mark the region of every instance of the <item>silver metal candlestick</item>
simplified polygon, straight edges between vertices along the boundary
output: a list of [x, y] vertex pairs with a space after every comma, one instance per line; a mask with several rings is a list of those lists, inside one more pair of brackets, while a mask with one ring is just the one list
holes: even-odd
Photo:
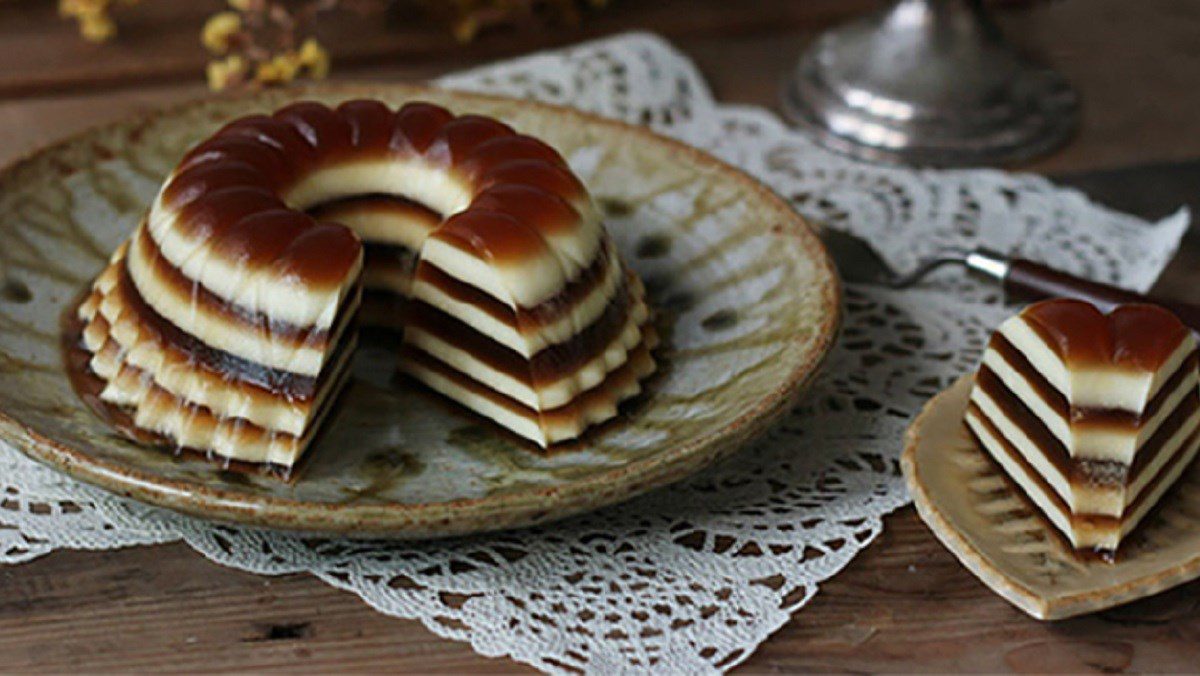
[[810, 130], [824, 146], [858, 157], [934, 165], [974, 165], [1017, 161], [1048, 151], [1065, 141], [1077, 125], [1079, 99], [1061, 75], [1021, 58], [1006, 42], [978, 0], [896, 0], [885, 10], [820, 35], [785, 82], [783, 105], [789, 118]]

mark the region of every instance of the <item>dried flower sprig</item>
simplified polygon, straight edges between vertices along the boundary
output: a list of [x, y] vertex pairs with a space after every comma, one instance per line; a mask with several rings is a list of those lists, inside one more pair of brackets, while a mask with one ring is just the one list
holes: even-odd
[[61, 16], [74, 19], [78, 22], [80, 33], [83, 38], [90, 42], [104, 42], [110, 40], [116, 33], [116, 24], [111, 15], [112, 9], [118, 5], [134, 5], [139, 0], [59, 0], [58, 8]]
[[337, 0], [305, 0], [301, 2], [284, 2], [280, 0], [229, 0], [230, 10], [219, 12], [207, 20], [201, 32], [201, 42], [214, 57], [207, 66], [207, 78], [210, 87], [215, 90], [265, 86], [290, 82], [301, 75], [317, 79], [325, 77], [330, 67], [329, 54], [314, 37], [305, 37], [318, 14], [333, 8]]
[[[227, 0], [229, 8], [208, 18], [200, 33], [201, 43], [212, 56], [206, 68], [207, 80], [212, 89], [254, 88], [286, 83], [300, 77], [324, 78], [330, 69], [330, 57], [325, 47], [312, 35], [317, 15], [337, 7], [362, 14], [382, 14], [397, 5], [424, 12], [444, 21], [456, 39], [464, 43], [472, 40], [485, 30], [501, 26], [537, 25], [549, 21], [573, 26], [580, 22], [583, 6], [603, 7], [608, 0]], [[141, 0], [59, 0], [60, 14], [78, 21], [82, 36], [89, 41], [102, 42], [111, 39], [117, 31], [111, 12], [116, 6], [135, 4]]]

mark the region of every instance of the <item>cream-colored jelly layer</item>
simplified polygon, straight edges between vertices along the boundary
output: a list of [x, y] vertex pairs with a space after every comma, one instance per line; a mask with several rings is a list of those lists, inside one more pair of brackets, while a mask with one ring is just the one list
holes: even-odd
[[402, 359], [400, 368], [433, 389], [507, 429], [543, 447], [579, 436], [588, 426], [614, 418], [620, 403], [642, 392], [641, 380], [654, 372], [656, 366], [650, 351], [657, 347], [658, 338], [652, 326], [646, 325], [642, 330], [643, 342], [631, 351], [625, 364], [612, 372], [601, 383], [591, 390], [580, 394], [573, 402], [579, 406], [570, 416], [541, 416], [530, 411], [516, 410], [461, 384], [439, 372], [411, 359]]
[[559, 259], [544, 243], [542, 250], [531, 252], [518, 263], [502, 265], [487, 258], [484, 252], [464, 249], [447, 241], [436, 232], [426, 241], [421, 251], [420, 260], [429, 262], [453, 277], [465, 281], [510, 307], [534, 307], [559, 292], [570, 280]]
[[1008, 418], [988, 393], [976, 387], [971, 394], [971, 400], [1026, 461], [1059, 496], [1074, 514], [1095, 514], [1121, 518], [1127, 507], [1135, 501], [1158, 474], [1178, 453], [1186, 450], [1184, 443], [1192, 437], [1200, 424], [1200, 415], [1193, 416], [1171, 436], [1152, 460], [1132, 483], [1124, 485], [1100, 486], [1083, 483], [1072, 483], [1018, 424]]
[[[426, 302], [527, 358], [551, 345], [564, 343], [577, 335], [597, 320], [604, 312], [616, 293], [621, 279], [625, 276], [617, 251], [608, 238], [604, 237], [608, 263], [601, 281], [585, 296], [559, 317], [531, 332], [523, 332], [517, 327], [502, 322], [473, 304], [462, 302], [450, 296], [435, 285], [421, 279], [414, 280], [411, 291], [413, 297]], [[444, 270], [464, 283], [471, 283]]]
[[[434, 165], [417, 156], [393, 156], [386, 158], [350, 161], [319, 169], [305, 177], [282, 196], [285, 202], [295, 208], [307, 209], [319, 204], [351, 196], [374, 194], [399, 196], [421, 204], [438, 213], [449, 216], [466, 210], [477, 193], [477, 187], [452, 168]], [[589, 198], [582, 197], [569, 205], [580, 214], [576, 223], [566, 224], [554, 231], [542, 233], [551, 248], [563, 262], [565, 276], [572, 277], [594, 257], [602, 229], [598, 211]], [[520, 298], [529, 280], [517, 279], [514, 296]], [[525, 306], [533, 306], [542, 299], [534, 297], [521, 302]]]
[[[517, 328], [498, 320], [475, 305], [459, 301], [424, 280], [412, 280], [401, 265], [377, 265], [369, 257], [363, 274], [365, 288], [386, 290], [423, 300], [524, 356], [529, 357], [548, 346], [565, 342], [589, 326], [604, 312], [624, 275], [617, 250], [607, 235], [601, 232], [598, 239], [601, 243], [595, 254], [607, 256], [609, 263], [599, 284], [560, 317], [538, 328], [537, 332], [523, 333]], [[429, 224], [427, 214], [366, 199], [330, 207], [322, 212], [322, 217], [344, 223], [369, 241], [372, 235], [389, 231], [418, 233]], [[479, 287], [478, 278], [463, 278], [443, 270], [447, 274], [470, 286]], [[596, 263], [594, 259], [587, 262], [587, 268]], [[487, 264], [479, 262], [479, 267], [487, 268]], [[487, 274], [477, 269], [476, 274]]]
[[134, 424], [141, 429], [164, 436], [180, 447], [213, 452], [228, 459], [259, 463], [270, 463], [286, 467], [291, 467], [303, 452], [330, 409], [329, 400], [341, 390], [349, 373], [349, 359], [342, 360], [319, 395], [306, 410], [304, 421], [298, 432], [265, 428], [243, 418], [221, 416], [193, 400], [187, 400], [160, 387], [150, 374], [131, 364], [116, 341], [109, 339], [94, 352], [91, 364], [94, 373], [107, 382], [100, 396], [105, 402], [131, 409]]
[[975, 415], [974, 411], [968, 410], [966, 417], [966, 422], [984, 447], [985, 451], [1000, 465], [1002, 469], [1024, 492], [1027, 497], [1036, 505], [1052, 524], [1056, 528], [1077, 548], [1084, 547], [1078, 541], [1071, 519], [1071, 515], [1064, 512], [1051, 496], [1041, 489], [1035, 476], [1030, 473], [1021, 465], [1010, 458], [1003, 446], [1002, 440], [992, 435], [989, 429]]
[[[596, 250], [597, 256], [607, 256], [608, 264], [600, 281], [590, 292], [556, 319], [528, 333], [501, 321], [473, 304], [463, 303], [426, 281], [412, 279], [412, 275], [400, 264], [376, 264], [368, 256], [363, 281], [365, 288], [380, 289], [422, 300], [527, 358], [550, 346], [565, 342], [593, 324], [604, 312], [624, 275], [618, 251], [606, 234], [600, 233], [601, 249]], [[367, 239], [368, 233], [388, 231], [418, 233], [428, 224], [427, 215], [411, 210], [391, 208], [387, 203], [372, 204], [371, 198], [327, 208], [321, 216], [343, 223]], [[455, 278], [478, 289], [478, 280]], [[588, 261], [588, 268], [596, 262]]]
[[[299, 400], [272, 394], [222, 378], [195, 364], [175, 357], [155, 340], [142, 341], [130, 349], [125, 349], [117, 339], [104, 333], [108, 323], [98, 314], [85, 330], [85, 345], [94, 355], [90, 365], [96, 375], [107, 382], [100, 395], [101, 399], [115, 405], [137, 407], [151, 384], [186, 403], [203, 406], [221, 418], [239, 418], [267, 430], [301, 436], [312, 422], [312, 414], [331, 393], [329, 386], [331, 377], [312, 400]], [[330, 368], [334, 374], [348, 367], [350, 352], [346, 350]], [[135, 372], [140, 380], [136, 387], [128, 372]]]
[[622, 365], [630, 351], [642, 341], [641, 328], [650, 315], [644, 300], [644, 290], [634, 276], [630, 278], [630, 309], [623, 328], [604, 350], [579, 368], [553, 382], [533, 387], [489, 365], [473, 354], [414, 326], [406, 327], [403, 341], [427, 353], [493, 390], [536, 410], [550, 409], [565, 405], [581, 392], [589, 389], [600, 383], [608, 373]]
[[[91, 297], [80, 306], [80, 318], [86, 322], [83, 334], [85, 347], [95, 355], [91, 364], [93, 371], [102, 378], [111, 382], [117, 371], [102, 361], [101, 353], [107, 345], [121, 358], [116, 368], [128, 365], [147, 375], [158, 387], [187, 402], [202, 405], [221, 417], [240, 418], [267, 429], [300, 435], [311, 422], [311, 415], [324, 393], [320, 391], [315, 398], [305, 401], [278, 395], [225, 378], [197, 364], [187, 355], [180, 354], [143, 330], [135, 315], [129, 311], [112, 286], [98, 283]], [[137, 404], [130, 390], [115, 391], [110, 384], [102, 394], [102, 399], [118, 405]], [[328, 366], [335, 371], [344, 368], [352, 353], [344, 349], [339, 352], [339, 363]], [[113, 274], [107, 271], [98, 279], [109, 280]], [[112, 266], [120, 265], [119, 257]], [[351, 313], [357, 308], [349, 307]]]
[[[139, 427], [170, 438], [180, 447], [208, 451], [229, 459], [253, 463], [268, 463], [284, 467], [292, 467], [301, 456], [332, 409], [331, 405], [320, 405], [316, 411], [316, 415], [302, 436], [271, 432], [237, 419], [219, 419], [179, 400], [163, 390], [152, 387], [142, 396], [136, 409], [134, 422]], [[345, 369], [330, 380], [330, 392], [341, 391], [349, 374], [349, 369]]]
[[445, 215], [459, 213], [468, 207], [475, 193], [475, 187], [450, 168], [434, 165], [417, 156], [392, 156], [385, 158], [353, 160], [318, 169], [309, 173], [280, 196], [292, 208], [304, 210], [318, 205], [356, 195], [396, 195], [424, 205], [433, 211]]
[[[198, 403], [223, 411], [224, 415], [241, 417], [267, 428], [298, 434], [307, 427], [307, 412], [313, 408], [289, 406], [285, 401], [237, 401], [247, 393], [238, 388], [225, 388], [224, 394], [219, 382], [200, 385], [198, 380], [204, 373], [196, 369], [166, 369], [163, 389], [181, 400], [180, 409], [166, 420], [156, 422], [145, 417], [153, 414], [139, 411], [135, 417], [140, 427], [181, 439], [191, 439], [185, 445], [193, 446], [210, 437], [222, 447], [212, 449], [222, 455], [241, 459], [264, 457], [261, 443], [252, 444], [249, 454], [240, 454], [229, 447], [230, 431], [227, 426], [200, 425], [194, 429], [185, 425], [186, 402]], [[615, 386], [606, 403], [595, 403], [574, 420], [558, 421], [541, 431], [531, 431], [527, 423], [523, 426], [514, 413], [439, 377], [436, 373], [418, 373], [419, 367], [409, 369], [421, 380], [452, 398], [462, 397], [462, 403], [537, 443], [548, 444], [576, 436], [588, 425], [614, 416], [616, 403], [641, 391], [636, 380], [653, 371], [653, 361], [646, 352], [645, 363], [636, 365], [634, 382]], [[141, 373], [140, 367], [121, 371], [122, 363], [118, 362], [111, 369], [96, 365], [97, 374], [112, 378], [103, 397], [114, 404], [136, 406], [149, 389], [149, 379], [132, 379], [129, 373]], [[125, 354], [136, 357], [137, 365], [149, 369], [164, 363], [160, 346], [155, 341], [143, 341], [141, 345]], [[638, 302], [630, 315], [641, 322], [647, 316], [640, 284], [631, 277], [631, 297]], [[274, 449], [271, 462], [283, 463], [286, 458], [279, 455], [281, 448], [290, 453], [294, 442], [276, 440], [269, 445]], [[99, 311], [103, 301], [84, 302], [80, 311], [94, 310], [97, 320], [103, 321]], [[608, 364], [624, 363], [628, 355], [622, 353], [616, 359], [612, 347], [606, 352]], [[112, 273], [100, 275], [101, 287], [111, 288]], [[597, 363], [593, 362], [580, 371], [596, 372]], [[120, 348], [115, 340], [106, 340], [113, 351]], [[590, 383], [592, 378], [579, 379], [577, 374], [576, 383]], [[138, 328], [134, 322], [130, 327], [135, 332]], [[221, 395], [230, 394], [228, 403]], [[113, 266], [122, 263], [118, 256]], [[161, 406], [147, 410], [162, 411]]]
[[1088, 521], [1074, 521], [1045, 492], [1031, 475], [1019, 464], [1012, 460], [1002, 446], [1001, 441], [993, 436], [972, 411], [967, 413], [966, 422], [976, 434], [987, 451], [1059, 531], [1078, 549], [1093, 549], [1116, 551], [1122, 539], [1136, 527], [1179, 479], [1194, 460], [1200, 447], [1200, 436], [1190, 437], [1182, 448], [1180, 462], [1173, 465], [1137, 508], [1112, 523], [1099, 523]]
[[414, 252], [418, 251], [425, 240], [441, 222], [441, 218], [413, 205], [399, 202], [385, 198], [361, 198], [320, 207], [317, 217], [323, 221], [331, 221], [347, 226], [357, 234], [364, 243], [370, 244], [375, 243], [404, 248]]
[[1150, 491], [1136, 508], [1127, 512], [1122, 520], [1121, 535], [1123, 537], [1132, 531], [1160, 501], [1168, 490], [1175, 484], [1195, 459], [1200, 448], [1200, 435], [1194, 435], [1186, 440], [1179, 452], [1182, 456], [1179, 462], [1169, 469], [1167, 474]]
[[1158, 412], [1135, 429], [1100, 426], [1071, 424], [1063, 414], [1049, 406], [1038, 393], [1028, 378], [1007, 362], [999, 352], [989, 348], [981, 361], [991, 369], [1011, 392], [1029, 408], [1066, 447], [1073, 458], [1101, 461], [1113, 461], [1128, 465], [1133, 464], [1136, 452], [1149, 440], [1185, 397], [1200, 388], [1200, 379], [1195, 372], [1187, 374], [1181, 383], [1169, 394]]
[[368, 289], [388, 292], [401, 297], [407, 298], [410, 294], [416, 262], [416, 253], [405, 250], [399, 257], [388, 257], [368, 258], [363, 270], [363, 287]]
[[[139, 240], [148, 235], [140, 228], [135, 234], [126, 258], [129, 274], [141, 298], [163, 318], [209, 346], [269, 368], [314, 377], [319, 374], [330, 351], [336, 344], [344, 325], [333, 327], [328, 339], [318, 342], [298, 341], [295, 336], [275, 335], [264, 325], [253, 325], [196, 301], [189, 290], [180, 288], [162, 275], [152, 262], [144, 259]], [[336, 296], [337, 303], [346, 303], [345, 295], [356, 291], [351, 287]]]
[[363, 278], [363, 286], [367, 289], [389, 292], [398, 296], [408, 298], [412, 284], [412, 273], [411, 268], [405, 265], [369, 265], [364, 269]]
[[190, 237], [186, 228], [179, 227], [176, 222], [178, 215], [163, 204], [161, 191], [149, 213], [146, 229], [164, 258], [187, 277], [215, 295], [251, 313], [265, 314], [275, 320], [301, 326], [330, 327], [345, 294], [351, 289], [360, 270], [361, 262], [348, 272], [344, 280], [333, 285], [293, 284], [269, 266], [247, 266], [236, 260], [228, 260], [214, 249], [215, 242], [210, 238]]
[[[591, 325], [606, 309], [616, 292], [624, 273], [617, 250], [607, 235], [601, 234], [602, 247], [596, 254], [606, 256], [608, 261], [600, 281], [589, 293], [573, 305], [559, 317], [531, 332], [521, 332], [518, 328], [497, 319], [474, 304], [462, 302], [452, 297], [436, 286], [422, 280], [414, 280], [410, 270], [400, 263], [377, 263], [368, 257], [363, 282], [365, 288], [388, 291], [422, 300], [526, 357], [530, 357], [548, 346], [566, 342]], [[381, 223], [395, 222], [400, 229], [412, 216], [401, 210], [380, 209], [371, 216]], [[346, 224], [356, 228], [360, 224], [346, 218]], [[473, 280], [457, 278], [462, 282], [474, 287]]]
[[288, 401], [253, 388], [233, 387], [223, 379], [185, 360], [175, 360], [177, 365], [165, 366], [171, 355], [154, 340], [141, 340], [131, 349], [126, 349], [110, 334], [107, 320], [97, 314], [87, 325], [84, 332], [84, 347], [93, 354], [90, 364], [92, 371], [107, 384], [100, 394], [102, 400], [120, 406], [136, 406], [145, 390], [115, 386], [114, 382], [124, 367], [131, 367], [146, 379], [145, 388], [154, 383], [182, 399], [211, 406], [225, 417], [240, 417], [267, 428], [299, 434], [307, 424], [312, 406], [312, 401]]
[[[593, 260], [599, 247], [602, 229], [598, 212], [589, 199], [581, 199], [571, 206], [580, 214], [575, 223], [565, 224], [554, 232], [539, 232], [547, 248], [512, 261], [481, 259], [479, 252], [467, 252], [439, 243], [436, 236], [426, 241], [420, 255], [453, 275], [457, 269], [470, 270], [466, 275], [456, 275], [511, 306], [532, 307], [555, 294]], [[285, 203], [301, 209], [353, 195], [380, 194], [397, 195], [426, 206], [436, 212], [449, 216], [466, 211], [475, 195], [476, 188], [452, 169], [432, 165], [418, 157], [392, 157], [384, 159], [347, 162], [315, 171], [290, 189], [284, 196]]]
[[1140, 413], [1165, 382], [1179, 367], [1196, 346], [1195, 338], [1189, 333], [1161, 367], [1153, 372], [1113, 368], [1070, 369], [1057, 354], [1028, 323], [1024, 317], [1017, 315], [1004, 322], [998, 330], [1006, 338], [1023, 354], [1037, 370], [1077, 408], [1112, 409]]

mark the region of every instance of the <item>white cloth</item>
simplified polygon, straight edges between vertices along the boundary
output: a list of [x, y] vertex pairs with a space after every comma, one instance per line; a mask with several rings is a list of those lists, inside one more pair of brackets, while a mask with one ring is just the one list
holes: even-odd
[[[0, 562], [19, 563], [61, 548], [100, 549], [183, 541], [219, 564], [264, 574], [306, 572], [359, 595], [381, 613], [420, 620], [438, 635], [467, 642], [482, 655], [507, 656], [545, 670], [690, 672], [724, 670], [741, 662], [881, 532], [881, 517], [909, 500], [896, 465], [904, 427], [925, 399], [971, 367], [992, 327], [1005, 315], [997, 288], [971, 282], [951, 270], [920, 290], [898, 293], [850, 285], [846, 291], [848, 312], [839, 345], [805, 402], [767, 437], [733, 461], [668, 489], [569, 522], [519, 532], [424, 543], [314, 542], [290, 535], [208, 523], [132, 502], [73, 481], [0, 446], [0, 490], [9, 509], [0, 510]], [[1155, 225], [1099, 207], [1076, 192], [1057, 188], [1042, 178], [989, 171], [922, 171], [857, 162], [825, 152], [760, 108], [717, 105], [693, 64], [654, 35], [629, 34], [444, 77], [443, 85], [551, 101], [650, 126], [726, 159], [762, 179], [813, 220], [869, 237], [898, 270], [908, 270], [942, 246], [983, 244], [1046, 261], [1060, 268], [1145, 290], [1170, 258], [1188, 222], [1184, 212]], [[447, 605], [443, 591], [466, 601]]]

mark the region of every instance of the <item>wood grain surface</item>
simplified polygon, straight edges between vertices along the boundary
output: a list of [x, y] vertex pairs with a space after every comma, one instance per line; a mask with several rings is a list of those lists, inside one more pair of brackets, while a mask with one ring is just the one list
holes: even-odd
[[[217, 567], [182, 544], [104, 552], [60, 551], [25, 565], [0, 567], [0, 670], [42, 671], [271, 669], [452, 672], [529, 670], [513, 661], [479, 658], [468, 646], [440, 639], [417, 623], [382, 616], [354, 597], [304, 575], [268, 578]], [[888, 518], [885, 533], [754, 655], [744, 671], [1191, 671], [1200, 663], [1200, 584], [1193, 584], [1127, 607], [1072, 621], [1044, 625], [1029, 619], [986, 590], [936, 542], [908, 507]], [[1017, 169], [1057, 174], [1117, 206], [1158, 217], [1200, 192], [1200, 165], [1176, 163], [1200, 157], [1200, 4], [1190, 0], [1064, 0], [1001, 13], [1001, 23], [1016, 42], [1065, 71], [1081, 91], [1085, 108], [1080, 132], [1068, 148]], [[666, 35], [701, 66], [720, 99], [776, 107], [779, 82], [805, 44], [822, 29], [876, 5], [872, 0], [670, 0], [656, 1], [616, 0], [580, 28], [543, 33], [499, 32], [463, 49], [423, 19], [385, 23], [351, 17], [327, 22], [320, 29], [334, 51], [337, 79], [417, 79], [511, 55], [624, 30], [654, 30]], [[219, 0], [151, 0], [123, 12], [122, 38], [109, 46], [81, 43], [47, 0], [9, 0], [0, 6], [0, 161], [7, 161], [68, 133], [157, 105], [204, 94], [199, 74], [205, 57], [195, 41], [199, 23]], [[1194, 229], [1158, 288], [1195, 300], [1200, 283], [1200, 238]], [[1120, 175], [1096, 170], [1145, 164]]]

